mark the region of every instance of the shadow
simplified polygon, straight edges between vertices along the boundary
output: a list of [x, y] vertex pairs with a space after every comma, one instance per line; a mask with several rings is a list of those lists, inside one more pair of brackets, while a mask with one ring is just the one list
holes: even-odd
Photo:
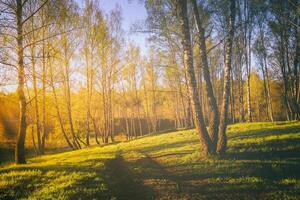
[[169, 142], [161, 143], [157, 145], [153, 146], [145, 147], [141, 149], [135, 149], [144, 154], [148, 154], [153, 153], [156, 151], [160, 151], [160, 150], [176, 148], [182, 147], [188, 145], [199, 144], [199, 141], [192, 139], [188, 140], [187, 140], [176, 142], [171, 143]]
[[[145, 180], [149, 180], [148, 185], [153, 188], [158, 199], [168, 197], [168, 199], [282, 199], [286, 193], [296, 196], [300, 195], [299, 191], [295, 189], [295, 184], [287, 184], [285, 185], [280, 182], [283, 179], [292, 177], [295, 179], [299, 179], [299, 164], [281, 164], [275, 165], [272, 163], [263, 163], [255, 162], [232, 166], [223, 164], [219, 164], [219, 171], [214, 167], [202, 162], [195, 164], [178, 164], [173, 167], [165, 166], [155, 159], [148, 156], [139, 159], [132, 163], [133, 168], [140, 168], [138, 178]], [[275, 191], [282, 191], [276, 198], [267, 196]]]
[[139, 179], [129, 166], [131, 164], [127, 161], [120, 155], [117, 155], [116, 158], [105, 161], [105, 169], [103, 172], [104, 179], [108, 186], [108, 190], [110, 191], [111, 195], [108, 199], [129, 199], [134, 200], [134, 199], [138, 200], [143, 199], [154, 199], [154, 194], [152, 190], [148, 187], [143, 184], [142, 180]]
[[145, 154], [145, 156], [130, 163], [130, 168], [136, 169], [136, 175], [138, 179], [143, 180], [144, 184], [151, 188], [155, 195], [156, 199], [184, 199], [182, 195], [182, 197], [179, 196], [182, 194], [187, 195], [182, 190], [183, 184], [179, 176], [170, 172], [167, 167], [163, 165], [155, 159]]
[[239, 133], [237, 134], [233, 134], [229, 135], [228, 139], [239, 139], [252, 138], [256, 138], [258, 139], [264, 137], [271, 136], [278, 136], [278, 137], [286, 134], [295, 133], [299, 133], [300, 131], [300, 125], [294, 125], [296, 126], [289, 127], [285, 127], [285, 126], [281, 128], [279, 127], [273, 128], [275, 127], [270, 126], [270, 128], [260, 128], [252, 130], [244, 131], [239, 131]]
[[225, 155], [225, 159], [240, 160], [277, 160], [300, 159], [300, 139], [287, 139], [281, 140], [283, 139], [279, 140], [274, 140], [266, 142], [260, 143], [246, 144], [242, 144], [231, 147], [230, 148], [226, 156]]
[[14, 156], [14, 148], [12, 147], [8, 147], [0, 145], [0, 165], [3, 164], [11, 162], [13, 162]]
[[[10, 164], [14, 162], [15, 154], [15, 150], [14, 146], [2, 145], [0, 143], [0, 170], [2, 165], [4, 166], [5, 165]], [[37, 157], [37, 156], [34, 150], [34, 149], [29, 148], [31, 149], [25, 149], [26, 159], [28, 159], [32, 158]]]

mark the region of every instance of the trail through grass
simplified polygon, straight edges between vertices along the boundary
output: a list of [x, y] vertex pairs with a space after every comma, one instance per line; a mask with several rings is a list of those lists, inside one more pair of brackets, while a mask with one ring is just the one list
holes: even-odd
[[29, 160], [27, 165], [6, 165], [0, 168], [0, 199], [256, 199], [300, 199], [300, 122], [258, 123], [230, 125], [228, 129], [229, 145], [227, 156], [223, 159], [218, 160], [201, 158], [198, 137], [194, 130], [180, 131], [147, 136], [132, 141], [69, 152], [38, 157]]

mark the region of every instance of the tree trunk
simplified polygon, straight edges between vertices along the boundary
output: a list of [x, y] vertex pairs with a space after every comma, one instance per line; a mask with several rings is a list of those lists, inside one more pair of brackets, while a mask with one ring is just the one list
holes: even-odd
[[294, 88], [293, 93], [293, 100], [295, 105], [297, 105], [298, 109], [298, 114], [297, 112], [296, 120], [299, 120], [300, 118], [300, 109], [299, 104], [300, 106], [299, 89], [299, 85], [300, 79], [299, 72], [299, 68], [300, 50], [300, 33], [298, 29], [299, 29], [299, 17], [297, 14], [295, 18], [295, 24], [298, 26], [295, 26], [296, 47], [295, 53], [294, 64], [294, 69], [293, 73], [294, 77], [293, 88]]
[[73, 149], [76, 149], [76, 147], [72, 145], [72, 144], [69, 139], [64, 128], [64, 127], [60, 111], [58, 103], [58, 101], [55, 88], [54, 84], [53, 75], [53, 71], [51, 66], [49, 66], [50, 68], [50, 82], [53, 94], [54, 99], [54, 103], [56, 110], [57, 116], [60, 126], [63, 136], [65, 140], [69, 146], [70, 147]]
[[279, 59], [280, 67], [282, 75], [283, 81], [284, 98], [285, 108], [286, 106], [287, 119], [288, 121], [292, 119], [292, 113], [289, 101], [288, 94], [288, 89], [289, 91], [286, 69], [285, 59], [284, 52], [284, 42], [283, 35], [284, 34], [280, 33], [279, 51]]
[[[295, 103], [298, 105], [300, 104], [299, 85], [300, 79], [299, 72], [299, 68], [300, 50], [300, 34], [299, 29], [298, 31], [300, 25], [299, 20], [299, 16], [297, 15], [296, 14], [294, 22], [297, 26], [293, 27], [295, 28], [296, 46], [294, 62], [294, 91], [293, 91], [295, 99]], [[300, 113], [298, 113], [298, 121], [300, 118]]]
[[188, 77], [187, 79], [187, 73], [185, 70], [185, 80], [186, 78], [185, 84], [187, 91], [187, 107], [185, 112], [187, 113], [186, 124], [185, 128], [187, 129], [191, 128], [191, 117], [192, 119], [191, 114], [192, 116], [191, 109], [191, 100], [189, 92], [188, 79], [187, 81]]
[[99, 130], [96, 123], [95, 119], [93, 116], [92, 120], [94, 131], [95, 136], [95, 140], [97, 144], [100, 144], [98, 137], [99, 137]]
[[[42, 133], [41, 150], [41, 154], [44, 154], [45, 148], [46, 130], [46, 52], [44, 39], [45, 37], [44, 29], [43, 27], [42, 38], [43, 36], [42, 51]], [[43, 15], [43, 12], [42, 13]]]
[[185, 129], [187, 126], [187, 115], [186, 110], [185, 106], [186, 107], [184, 99], [183, 91], [182, 90], [182, 86], [180, 82], [179, 83], [179, 94], [180, 96], [181, 106], [183, 109], [183, 117], [184, 117], [183, 122]]
[[248, 121], [251, 122], [252, 122], [252, 113], [251, 102], [251, 98], [250, 83], [250, 75], [248, 72], [247, 77], [247, 105], [248, 117]]
[[34, 135], [34, 127], [32, 124], [31, 129], [32, 142], [34, 149], [34, 150], [37, 156], [39, 154], [38, 151], [38, 149], [37, 149], [35, 140]]
[[251, 71], [251, 48], [250, 50], [251, 42], [251, 27], [250, 29], [251, 24], [250, 19], [249, 2], [246, 1], [244, 4], [244, 9], [246, 17], [245, 17], [248, 22], [249, 23], [245, 23], [244, 27], [244, 50], [245, 56], [246, 72], [247, 78], [246, 82], [247, 86], [247, 106], [248, 118], [248, 122], [252, 122], [252, 117], [251, 98], [251, 89], [250, 85]]
[[184, 58], [184, 65], [187, 72], [188, 83], [190, 94], [192, 110], [194, 117], [194, 123], [196, 127], [197, 133], [198, 131], [200, 141], [205, 154], [208, 155], [214, 153], [212, 150], [212, 144], [208, 132], [207, 133], [205, 122], [204, 122], [202, 110], [199, 99], [195, 74], [193, 63], [193, 59], [191, 45], [190, 32], [187, 11], [187, 0], [178, 0], [177, 2], [178, 14], [181, 26], [181, 30], [183, 35], [182, 41]]
[[40, 126], [39, 106], [38, 105], [38, 93], [37, 86], [36, 75], [35, 64], [35, 60], [33, 52], [33, 49], [31, 53], [32, 59], [32, 71], [33, 85], [34, 93], [35, 117], [36, 130], [37, 136], [37, 153], [40, 154], [41, 154], [41, 139], [40, 135], [41, 131]]
[[17, 0], [17, 8], [16, 12], [17, 24], [17, 41], [18, 69], [18, 99], [20, 108], [19, 121], [17, 140], [16, 146], [15, 149], [15, 160], [16, 164], [24, 164], [26, 163], [25, 154], [25, 141], [27, 125], [26, 120], [26, 99], [24, 91], [25, 75], [24, 57], [23, 46], [23, 26], [22, 21], [23, 9], [22, 0]]
[[239, 114], [240, 116], [239, 121], [241, 122], [245, 122], [245, 116], [244, 105], [244, 101], [243, 78], [243, 72], [242, 55], [240, 45], [241, 45], [239, 40], [237, 44], [238, 57], [238, 61], [237, 66], [238, 66], [237, 70], [237, 78], [238, 96]]
[[231, 111], [231, 122], [234, 123], [235, 123], [236, 119], [235, 118], [235, 102], [234, 87], [234, 80], [232, 71], [234, 70], [231, 70], [231, 80], [230, 95]]
[[268, 70], [266, 59], [266, 56], [264, 56], [264, 68], [263, 72], [265, 73], [263, 73], [264, 79], [264, 85], [266, 94], [267, 102], [268, 111], [269, 117], [272, 122], [274, 121], [272, 101], [272, 98], [270, 92], [271, 94], [270, 87], [270, 83], [269, 79]]
[[206, 82], [205, 87], [208, 98], [209, 104], [211, 108], [212, 112], [210, 113], [209, 126], [209, 134], [212, 141], [213, 147], [214, 148], [216, 147], [217, 141], [218, 131], [219, 119], [219, 115], [217, 103], [215, 98], [211, 81], [206, 50], [205, 35], [205, 30], [203, 29], [199, 14], [197, 5], [196, 0], [192, 0], [193, 5], [193, 9], [196, 21], [199, 34], [199, 42], [200, 54], [202, 63], [202, 67], [203, 75], [205, 82]]
[[[36, 74], [35, 50], [35, 45], [32, 45], [30, 48], [31, 59], [32, 67], [32, 73], [34, 96], [35, 115], [35, 119], [37, 138], [37, 154], [41, 154], [41, 134], [39, 110], [38, 101], [38, 94], [37, 81]], [[31, 35], [32, 39], [33, 44], [35, 40], [35, 33], [33, 30]], [[31, 23], [31, 28], [34, 29], [34, 18], [32, 18]]]
[[128, 112], [126, 108], [125, 115], [125, 121], [126, 135], [128, 141], [130, 138], [130, 132], [128, 118]]
[[73, 146], [80, 149], [81, 147], [76, 137], [74, 129], [72, 115], [71, 102], [70, 85], [69, 68], [69, 64], [67, 60], [67, 55], [66, 51], [67, 51], [65, 46], [65, 66], [65, 81], [64, 79], [65, 85], [65, 91], [66, 101], [67, 115], [70, 127], [70, 131], [72, 136], [73, 142]]
[[114, 116], [113, 103], [113, 86], [109, 87], [112, 88], [112, 89], [109, 89], [109, 95], [110, 99], [109, 97], [110, 113], [109, 111], [110, 115], [110, 132], [111, 142], [114, 142], [115, 141], [114, 137], [115, 133], [114, 134], [115, 129], [114, 126], [115, 128], [114, 123]]
[[218, 136], [217, 151], [218, 155], [224, 155], [227, 147], [227, 142], [226, 131], [228, 116], [228, 102], [230, 91], [230, 77], [232, 54], [232, 47], [234, 35], [234, 31], [235, 27], [234, 28], [235, 20], [235, 0], [231, 0], [230, 3], [230, 14], [228, 23], [229, 33], [226, 40], [225, 64], [224, 75], [224, 87], [222, 104], [220, 118], [220, 123]]
[[[146, 109], [145, 110], [147, 122], [148, 134], [152, 133], [151, 132], [151, 121], [149, 111], [149, 107], [148, 94], [146, 86], [145, 81], [143, 83], [143, 87], [145, 98], [145, 105]], [[143, 77], [145, 77], [144, 73], [142, 76]], [[144, 72], [143, 70], [142, 72]]]
[[87, 91], [86, 92], [86, 143], [88, 147], [90, 144], [90, 112], [90, 71], [89, 66], [87, 48], [86, 51], [86, 56], [85, 54], [86, 60], [86, 87]]

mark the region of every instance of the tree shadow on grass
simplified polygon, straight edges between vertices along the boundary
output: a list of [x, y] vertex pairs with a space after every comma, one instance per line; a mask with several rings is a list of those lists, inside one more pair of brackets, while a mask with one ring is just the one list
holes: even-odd
[[[244, 175], [241, 170], [241, 174], [221, 172], [215, 173], [209, 172], [208, 168], [204, 169], [208, 171], [196, 172], [197, 171], [189, 172], [188, 170], [180, 174], [163, 165], [156, 159], [146, 155], [146, 156], [131, 163], [131, 168], [138, 167], [141, 169], [137, 176], [153, 189], [158, 200], [159, 199], [215, 199], [244, 199], [248, 196], [254, 199], [258, 196], [253, 197], [253, 193], [263, 191], [264, 188], [262, 183], [253, 184], [245, 183], [227, 183], [226, 181], [222, 182], [223, 178], [225, 180], [242, 177]], [[177, 166], [184, 168], [188, 166], [186, 165]], [[221, 179], [218, 181], [214, 182], [214, 179]]]
[[156, 199], [186, 199], [190, 194], [184, 193], [181, 189], [183, 186], [180, 177], [175, 174], [171, 173], [168, 169], [154, 158], [151, 157], [144, 153], [144, 157], [143, 157], [130, 163], [130, 168], [137, 168], [136, 175], [138, 179], [143, 180], [144, 184], [152, 188], [155, 195]]
[[110, 199], [128, 199], [132, 200], [136, 199], [139, 200], [154, 199], [154, 193], [151, 188], [144, 185], [141, 179], [139, 179], [129, 166], [131, 164], [120, 155], [117, 155], [116, 158], [107, 160], [105, 163], [105, 169], [103, 173], [104, 180], [107, 185], [111, 195]]
[[[175, 170], [165, 166], [155, 159], [149, 156], [147, 156], [134, 162], [131, 167], [140, 167], [139, 178], [144, 180], [148, 180], [148, 185], [152, 187], [159, 198], [172, 199], [262, 199], [281, 199], [287, 194], [293, 197], [299, 197], [299, 191], [296, 190], [295, 184], [282, 184], [280, 181], [284, 179], [292, 177], [298, 180], [297, 172], [299, 169], [299, 165], [281, 164], [277, 166], [274, 166], [270, 163], [251, 163], [253, 164], [244, 163], [240, 165], [230, 165], [230, 163], [218, 164], [220, 170], [215, 171], [214, 167], [201, 162], [195, 165], [191, 164], [177, 165]], [[267, 196], [279, 191], [280, 193], [277, 197], [272, 198]], [[202, 168], [193, 168], [197, 165], [202, 165]], [[189, 166], [194, 170], [190, 170]]]
[[253, 138], [258, 139], [263, 137], [272, 136], [276, 136], [280, 137], [280, 136], [292, 133], [300, 133], [300, 125], [293, 125], [295, 126], [287, 127], [281, 127], [283, 128], [277, 127], [261, 128], [253, 130], [239, 131], [237, 135], [233, 133], [228, 136], [229, 139], [234, 140], [244, 139], [249, 138]]
[[277, 140], [273, 140], [260, 143], [242, 144], [231, 147], [230, 150], [225, 157], [225, 159], [242, 160], [286, 160], [290, 159], [293, 160], [298, 160], [299, 162], [300, 154], [300, 139], [281, 139]]
[[142, 148], [143, 149], [134, 149], [144, 154], [153, 154], [159, 151], [169, 149], [167, 150], [174, 149], [182, 147], [189, 146], [196, 144], [200, 144], [198, 143], [200, 142], [194, 139], [188, 139], [188, 140], [173, 142], [171, 143], [166, 141], [165, 143], [161, 143], [156, 145], [151, 146]]

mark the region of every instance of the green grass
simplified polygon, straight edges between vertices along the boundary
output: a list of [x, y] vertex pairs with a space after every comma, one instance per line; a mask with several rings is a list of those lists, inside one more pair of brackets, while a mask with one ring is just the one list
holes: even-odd
[[180, 131], [147, 136], [131, 141], [99, 147], [94, 147], [81, 150], [44, 156], [30, 159], [27, 165], [6, 165], [0, 168], [0, 199], [256, 199], [300, 199], [300, 122], [256, 123], [230, 125], [228, 129], [229, 144], [228, 153], [224, 159], [202, 159], [198, 137], [194, 130]]

